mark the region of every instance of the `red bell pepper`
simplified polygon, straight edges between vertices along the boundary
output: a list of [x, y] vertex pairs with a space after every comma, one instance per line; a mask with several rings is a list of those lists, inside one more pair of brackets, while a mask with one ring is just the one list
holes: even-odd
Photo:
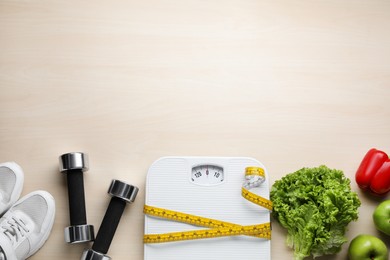
[[359, 187], [365, 190], [369, 190], [375, 194], [381, 195], [387, 193], [390, 189], [390, 160], [387, 154], [384, 152], [373, 148], [369, 150], [363, 159], [356, 173], [355, 178], [357, 183]]
[[365, 189], [370, 189], [371, 182], [381, 166], [388, 159], [388, 155], [382, 151], [373, 148], [369, 150], [363, 159], [356, 173], [356, 181], [360, 188]]
[[387, 159], [382, 165], [373, 179], [370, 186], [372, 191], [377, 194], [383, 194], [387, 193], [390, 189], [390, 159]]

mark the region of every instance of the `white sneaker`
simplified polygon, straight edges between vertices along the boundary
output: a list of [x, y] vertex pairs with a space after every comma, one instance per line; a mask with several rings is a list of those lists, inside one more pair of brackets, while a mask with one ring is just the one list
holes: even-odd
[[46, 191], [35, 191], [25, 196], [15, 203], [0, 220], [0, 246], [2, 250], [4, 258], [8, 260], [23, 260], [29, 257], [38, 251], [43, 245], [47, 239], [53, 226], [55, 214], [55, 202], [53, 197]]
[[21, 167], [17, 164], [13, 162], [0, 163], [0, 216], [4, 214], [19, 198], [23, 188], [24, 174]]

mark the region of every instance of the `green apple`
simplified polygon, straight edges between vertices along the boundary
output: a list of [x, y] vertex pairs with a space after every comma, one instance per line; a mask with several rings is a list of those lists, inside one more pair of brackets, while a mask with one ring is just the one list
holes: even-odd
[[386, 246], [382, 240], [376, 237], [371, 235], [362, 234], [355, 237], [351, 242], [348, 249], [348, 256], [350, 260], [388, 260], [388, 250]]
[[378, 205], [374, 211], [373, 216], [374, 223], [377, 229], [382, 232], [388, 235], [390, 235], [390, 200], [385, 200]]

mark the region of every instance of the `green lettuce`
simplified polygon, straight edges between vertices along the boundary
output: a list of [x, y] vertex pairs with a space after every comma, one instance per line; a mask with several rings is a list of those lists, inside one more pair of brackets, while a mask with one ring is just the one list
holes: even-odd
[[281, 179], [276, 181], [271, 188], [270, 198], [273, 203], [273, 209], [272, 216], [288, 231], [286, 241], [288, 246], [294, 250], [294, 260], [300, 260], [311, 255], [315, 257], [323, 255], [334, 254], [340, 251], [342, 246], [348, 239], [344, 236], [349, 222], [358, 220], [358, 209], [361, 203], [356, 193], [351, 191], [349, 179], [345, 177], [342, 171], [329, 168], [325, 166], [321, 166], [316, 168], [303, 168], [293, 173], [288, 174]]

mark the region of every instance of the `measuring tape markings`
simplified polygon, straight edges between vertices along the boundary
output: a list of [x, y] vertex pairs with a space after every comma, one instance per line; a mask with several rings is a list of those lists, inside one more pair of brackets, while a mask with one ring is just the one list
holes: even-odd
[[[261, 224], [244, 226], [218, 220], [193, 215], [166, 209], [158, 208], [153, 206], [145, 205], [144, 208], [144, 213], [148, 215], [193, 225], [203, 227], [211, 228], [212, 229], [178, 232], [173, 232], [162, 234], [148, 234], [144, 235], [144, 243], [158, 243], [207, 238], [244, 235], [252, 236], [260, 238], [271, 239], [271, 226], [270, 222]], [[265, 179], [264, 169], [257, 167], [247, 167], [245, 173], [246, 181], [242, 188], [242, 196], [246, 199], [269, 210], [272, 210], [272, 202], [269, 200], [249, 191], [250, 188], [259, 186]]]
[[251, 236], [255, 236], [261, 238], [270, 239], [271, 235], [270, 228], [270, 224], [263, 224], [263, 227], [255, 227], [251, 226], [218, 228], [207, 230], [202, 230], [179, 232], [175, 232], [163, 234], [149, 234], [144, 237], [144, 243], [157, 243], [178, 241], [185, 240], [199, 239], [220, 237], [231, 236], [246, 235]]
[[256, 194], [251, 192], [243, 187], [242, 190], [242, 196], [253, 203], [263, 207], [269, 210], [272, 210], [272, 202]]
[[170, 220], [202, 227], [207, 227], [213, 229], [182, 232], [175, 232], [164, 234], [154, 235], [156, 234], [144, 235], [144, 243], [155, 243], [168, 241], [187, 240], [192, 236], [196, 239], [236, 235], [246, 235], [270, 239], [270, 233], [271, 227], [269, 223], [254, 225], [244, 226], [227, 222], [217, 220], [193, 215], [145, 205], [144, 208], [144, 213], [148, 215]]
[[203, 227], [215, 228], [229, 226], [236, 226], [236, 224], [231, 223], [203, 217], [193, 215], [179, 212], [160, 208], [159, 208], [146, 205], [144, 207], [144, 213], [148, 215], [154, 216], [166, 219], [173, 220], [180, 222]]

